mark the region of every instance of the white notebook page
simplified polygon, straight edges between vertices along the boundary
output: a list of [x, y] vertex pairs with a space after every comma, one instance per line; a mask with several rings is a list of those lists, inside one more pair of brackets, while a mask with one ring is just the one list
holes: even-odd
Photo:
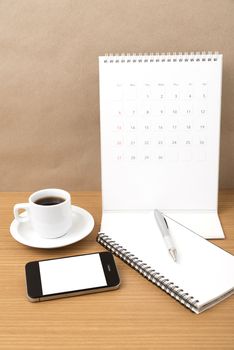
[[101, 231], [105, 233], [111, 238], [145, 263], [167, 278], [176, 285], [199, 301], [199, 307], [220, 296], [226, 292], [234, 288], [234, 259], [232, 255], [226, 252], [171, 220], [167, 219], [173, 241], [177, 250], [177, 263], [174, 262], [168, 252], [165, 244], [154, 218], [153, 211], [147, 211], [143, 212], [103, 212]]

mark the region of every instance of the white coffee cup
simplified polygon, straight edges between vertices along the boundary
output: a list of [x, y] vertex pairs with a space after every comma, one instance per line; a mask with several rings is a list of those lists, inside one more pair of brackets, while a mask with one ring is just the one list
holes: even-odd
[[[63, 190], [59, 189], [44, 189], [33, 193], [30, 195], [28, 203], [19, 203], [14, 206], [14, 215], [16, 220], [21, 223], [23, 222], [30, 221], [31, 224], [36, 233], [42, 237], [47, 238], [56, 238], [62, 236], [68, 232], [72, 225], [72, 215], [71, 198], [69, 193]], [[41, 204], [35, 203], [41, 199], [50, 198], [48, 197], [58, 198], [62, 200], [57, 204]], [[18, 213], [20, 209], [24, 209], [26, 211], [26, 215], [22, 216]]]

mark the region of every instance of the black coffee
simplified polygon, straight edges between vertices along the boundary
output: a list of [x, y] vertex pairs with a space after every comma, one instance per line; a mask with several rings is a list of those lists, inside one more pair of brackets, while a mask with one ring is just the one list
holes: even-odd
[[44, 197], [39, 199], [34, 202], [35, 203], [39, 205], [48, 206], [56, 205], [61, 203], [65, 201], [65, 199], [60, 197], [55, 197], [49, 196], [51, 197]]

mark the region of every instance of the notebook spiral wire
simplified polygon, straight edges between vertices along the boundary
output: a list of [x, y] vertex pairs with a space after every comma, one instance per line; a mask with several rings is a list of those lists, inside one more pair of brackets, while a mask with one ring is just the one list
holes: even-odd
[[112, 240], [109, 236], [104, 233], [100, 232], [97, 237], [97, 242], [107, 249], [137, 271], [144, 277], [154, 284], [156, 285], [169, 294], [175, 299], [188, 308], [193, 311], [196, 309], [196, 306], [199, 301], [192, 296], [187, 293], [172, 282], [159, 272], [157, 272], [134, 255]]

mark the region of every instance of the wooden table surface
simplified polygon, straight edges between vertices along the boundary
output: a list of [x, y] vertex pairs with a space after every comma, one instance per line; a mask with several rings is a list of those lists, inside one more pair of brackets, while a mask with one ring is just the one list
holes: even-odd
[[[14, 240], [9, 233], [9, 227], [13, 218], [12, 209], [14, 204], [27, 201], [29, 193], [11, 193], [0, 193], [0, 275], [1, 279], [0, 296], [0, 349], [21, 349], [25, 350], [44, 349], [148, 349], [234, 349], [234, 298], [230, 297], [211, 309], [199, 315], [194, 314], [164, 292], [147, 281], [117, 258], [116, 261], [122, 282], [119, 290], [103, 293], [82, 296], [37, 303], [31, 303], [26, 299], [25, 288], [24, 266], [27, 261], [67, 256], [105, 250], [95, 240], [101, 222], [101, 197], [99, 192], [80, 192], [72, 193], [73, 203], [88, 210], [94, 217], [96, 223], [93, 232], [83, 240], [70, 246], [62, 248], [49, 250], [37, 249], [24, 246]], [[217, 240], [213, 242], [233, 254], [234, 250], [234, 190], [225, 190], [220, 193], [219, 200], [219, 211], [221, 220], [226, 236], [226, 240]]]

